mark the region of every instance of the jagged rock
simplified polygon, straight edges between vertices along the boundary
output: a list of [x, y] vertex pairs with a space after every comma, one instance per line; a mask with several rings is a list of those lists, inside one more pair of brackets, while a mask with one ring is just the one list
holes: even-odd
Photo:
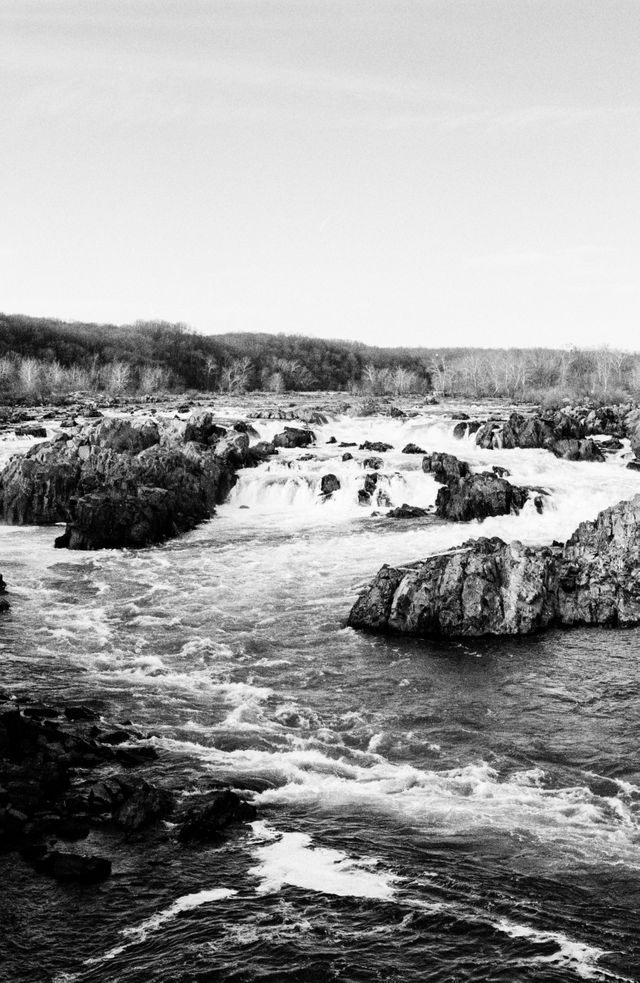
[[362, 450], [373, 451], [377, 453], [383, 453], [393, 449], [392, 445], [382, 442], [375, 442], [365, 441], [363, 444], [359, 445], [359, 449]]
[[358, 490], [358, 503], [365, 506], [370, 504], [375, 493], [377, 505], [383, 505], [390, 504], [387, 493], [378, 487], [382, 480], [387, 480], [377, 471], [365, 476], [364, 484], [362, 488]]
[[382, 458], [378, 457], [371, 457], [363, 460], [362, 465], [365, 469], [374, 470], [379, 470], [383, 468], [384, 462]]
[[329, 473], [331, 474], [324, 475], [321, 480], [320, 493], [325, 496], [329, 496], [334, 492], [340, 489], [341, 485], [339, 480], [335, 474]]
[[426, 454], [426, 451], [414, 443], [408, 443], [402, 450], [402, 454]]
[[114, 817], [118, 825], [130, 832], [136, 831], [170, 814], [174, 806], [174, 796], [168, 791], [143, 781], [137, 785], [133, 793], [116, 812]]
[[383, 567], [352, 608], [349, 619], [350, 626], [431, 636], [464, 636], [526, 634], [554, 625], [570, 626], [583, 625], [619, 626], [640, 624], [640, 495], [601, 512], [594, 521], [582, 523], [563, 547], [526, 547], [518, 542], [506, 543], [497, 538], [470, 540], [461, 547], [400, 568]]
[[315, 441], [315, 434], [310, 430], [289, 427], [285, 427], [284, 432], [275, 436], [273, 442], [275, 447], [291, 448], [302, 447], [306, 447]]
[[0, 573], [0, 613], [8, 610], [10, 606], [8, 600], [4, 596], [6, 589], [6, 583]]
[[296, 418], [309, 425], [314, 426], [321, 426], [325, 425], [329, 422], [326, 414], [311, 408], [303, 408], [296, 413]]
[[71, 439], [67, 433], [30, 449], [24, 457], [13, 457], [0, 475], [0, 515], [11, 524], [48, 524], [65, 521], [68, 529], [57, 541], [57, 546], [78, 549], [147, 545], [183, 532], [212, 515], [215, 505], [225, 499], [236, 479], [236, 469], [261, 462], [273, 447], [249, 449], [249, 434], [218, 428], [209, 412], [193, 414], [187, 421], [171, 421], [162, 427], [154, 420], [105, 419], [84, 429]]
[[453, 521], [468, 521], [519, 512], [529, 497], [529, 490], [512, 484], [505, 479], [489, 472], [485, 472], [478, 474], [473, 474], [449, 481], [447, 485], [439, 490], [436, 499], [436, 512], [439, 517]]
[[604, 459], [598, 448], [588, 436], [603, 431], [616, 437], [623, 426], [612, 411], [610, 418], [604, 410], [592, 411], [588, 414], [558, 410], [527, 418], [518, 413], [512, 413], [507, 421], [489, 420], [479, 428], [476, 434], [476, 443], [485, 449], [500, 448], [547, 448], [559, 456], [575, 460], [600, 461]]
[[354, 455], [349, 452], [345, 452], [342, 456], [342, 461], [345, 462], [351, 460], [353, 460], [353, 456]]
[[403, 519], [410, 519], [423, 517], [429, 514], [427, 510], [419, 507], [413, 506], [404, 503], [400, 506], [388, 512], [386, 518]]
[[422, 470], [426, 473], [431, 473], [436, 481], [447, 484], [447, 482], [464, 477], [470, 474], [470, 469], [468, 464], [460, 460], [454, 456], [443, 452], [434, 452], [433, 454], [425, 456], [422, 462]]
[[16, 426], [14, 430], [16, 437], [30, 437], [46, 439], [47, 435], [46, 428], [40, 425], [33, 424], [31, 425], [26, 425]]
[[389, 414], [392, 418], [396, 418], [400, 419], [402, 418], [406, 418], [407, 414], [401, 409], [395, 406], [391, 406], [389, 409]]
[[602, 452], [593, 439], [582, 439], [564, 438], [554, 442], [550, 449], [555, 456], [564, 458], [568, 460], [573, 460], [603, 462], [605, 458]]
[[605, 453], [612, 453], [623, 449], [624, 445], [621, 440], [615, 437], [609, 437], [611, 438], [597, 440], [598, 447]]
[[481, 422], [477, 421], [464, 422], [457, 423], [453, 430], [453, 436], [457, 439], [463, 439], [465, 436], [474, 434], [481, 428]]
[[180, 841], [205, 840], [218, 837], [222, 831], [229, 825], [243, 822], [252, 822], [256, 817], [256, 811], [254, 806], [243, 799], [234, 792], [228, 789], [214, 791], [203, 796], [201, 801], [196, 805], [191, 806], [186, 813], [183, 824], [178, 835]]

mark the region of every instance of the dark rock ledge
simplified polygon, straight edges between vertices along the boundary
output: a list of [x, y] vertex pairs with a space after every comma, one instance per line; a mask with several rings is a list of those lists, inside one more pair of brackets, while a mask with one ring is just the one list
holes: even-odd
[[55, 546], [81, 550], [146, 546], [185, 532], [212, 515], [216, 505], [224, 501], [235, 482], [237, 469], [258, 465], [276, 451], [275, 444], [292, 447], [291, 440], [309, 443], [315, 438], [312, 432], [287, 430], [272, 443], [261, 442], [251, 447], [247, 424], [239, 420], [229, 428], [219, 425], [209, 411], [196, 411], [186, 420], [176, 419], [104, 418], [77, 431], [72, 438], [67, 433], [33, 447], [23, 456], [14, 456], [0, 474], [0, 518], [11, 524], [53, 524], [66, 521], [66, 532], [56, 540]]
[[565, 544], [548, 547], [527, 547], [516, 541], [507, 544], [499, 538], [470, 540], [458, 548], [403, 567], [384, 566], [352, 607], [347, 623], [355, 628], [404, 633], [428, 637], [442, 637], [527, 634], [551, 627], [595, 626], [618, 627], [640, 625], [640, 495], [601, 512], [594, 521], [582, 523]]
[[60, 879], [90, 883], [103, 880], [111, 874], [111, 858], [93, 855], [81, 845], [92, 830], [112, 831], [129, 841], [139, 842], [144, 851], [147, 838], [157, 835], [164, 819], [171, 817], [170, 833], [162, 829], [180, 850], [179, 843], [216, 841], [229, 826], [255, 819], [255, 807], [229, 787], [211, 787], [192, 792], [184, 800], [181, 791], [160, 786], [143, 778], [144, 770], [154, 766], [159, 755], [140, 733], [128, 727], [110, 728], [88, 706], [68, 706], [61, 710], [37, 702], [17, 701], [0, 693], [0, 851], [16, 851], [40, 873]]
[[504, 477], [505, 469], [495, 468], [490, 472], [472, 473], [468, 464], [449, 454], [436, 452], [423, 458], [422, 469], [445, 486], [437, 492], [436, 513], [438, 517], [454, 521], [468, 521], [519, 512], [530, 497], [532, 492], [536, 492], [533, 499], [536, 508], [540, 513], [543, 508], [542, 490], [513, 485]]

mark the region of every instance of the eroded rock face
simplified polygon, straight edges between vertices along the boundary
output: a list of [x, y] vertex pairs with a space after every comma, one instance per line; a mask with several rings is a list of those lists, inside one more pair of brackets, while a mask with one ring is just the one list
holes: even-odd
[[468, 464], [449, 454], [438, 452], [423, 457], [422, 470], [433, 475], [434, 479], [446, 486], [438, 491], [435, 511], [439, 517], [454, 521], [469, 521], [493, 516], [519, 512], [529, 497], [529, 489], [513, 485], [500, 474], [495, 471], [472, 474]]
[[[604, 457], [591, 437], [604, 434], [618, 438], [625, 435], [627, 431], [635, 432], [636, 425], [627, 407], [604, 407], [592, 409], [574, 407], [564, 410], [548, 411], [528, 418], [518, 413], [512, 413], [508, 420], [489, 420], [478, 428], [475, 442], [484, 449], [503, 448], [547, 448], [558, 456], [573, 460], [603, 461]], [[455, 429], [455, 436], [463, 437], [466, 431]]]
[[529, 497], [529, 489], [513, 485], [504, 478], [489, 472], [469, 475], [452, 481], [439, 490], [436, 500], [436, 512], [439, 517], [454, 521], [470, 521], [474, 519], [481, 520], [490, 516], [506, 515], [519, 512]]
[[640, 495], [601, 512], [594, 521], [582, 523], [563, 547], [526, 547], [518, 542], [506, 543], [498, 538], [471, 540], [459, 548], [401, 568], [384, 566], [352, 608], [348, 623], [352, 627], [438, 637], [527, 634], [553, 625], [562, 626], [593, 625], [612, 626], [640, 624]]
[[190, 529], [212, 514], [216, 504], [224, 500], [235, 482], [237, 468], [258, 464], [274, 449], [270, 445], [251, 451], [248, 434], [218, 426], [209, 412], [197, 411], [187, 420], [173, 420], [161, 425], [157, 421], [108, 418], [82, 429], [75, 437], [65, 435], [31, 448], [24, 457], [13, 457], [0, 476], [0, 516], [10, 524], [48, 524], [67, 521], [66, 533], [57, 539], [56, 546], [77, 549], [148, 545]]
[[310, 430], [291, 427], [285, 427], [283, 432], [275, 436], [273, 442], [275, 447], [291, 448], [306, 447], [315, 442], [315, 434]]

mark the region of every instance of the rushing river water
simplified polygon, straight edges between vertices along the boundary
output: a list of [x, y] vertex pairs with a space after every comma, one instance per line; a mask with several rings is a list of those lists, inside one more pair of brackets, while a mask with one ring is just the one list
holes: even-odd
[[[407, 420], [339, 418], [320, 428], [312, 461], [296, 449], [245, 473], [214, 519], [177, 541], [146, 550], [82, 554], [53, 551], [53, 529], [0, 527], [0, 568], [12, 590], [12, 610], [0, 623], [3, 686], [50, 700], [78, 699], [150, 733], [161, 757], [150, 776], [187, 789], [208, 778], [252, 791], [260, 819], [208, 849], [129, 843], [92, 832], [85, 849], [113, 857], [113, 878], [98, 887], [71, 887], [44, 880], [15, 858], [1, 858], [4, 971], [6, 980], [143, 982], [376, 981], [387, 983], [490, 981], [640, 980], [639, 902], [640, 898], [640, 631], [554, 631], [537, 637], [448, 644], [359, 634], [343, 625], [358, 591], [384, 563], [414, 560], [480, 534], [537, 543], [566, 538], [580, 521], [640, 490], [640, 475], [624, 468], [625, 451], [602, 464], [570, 463], [543, 451], [480, 451], [470, 440], [453, 441], [451, 419], [425, 415]], [[438, 486], [401, 447], [411, 441], [428, 450], [449, 450], [475, 466], [504, 465], [514, 483], [540, 485], [550, 493], [542, 516], [529, 503], [520, 515], [466, 524], [387, 520], [356, 504], [366, 451], [346, 462], [329, 436], [341, 441], [385, 440], [396, 449], [384, 455], [385, 490], [394, 504], [432, 505]], [[329, 502], [318, 497], [320, 478], [330, 471], [342, 486]], [[282, 423], [257, 422], [263, 438], [282, 430]]]

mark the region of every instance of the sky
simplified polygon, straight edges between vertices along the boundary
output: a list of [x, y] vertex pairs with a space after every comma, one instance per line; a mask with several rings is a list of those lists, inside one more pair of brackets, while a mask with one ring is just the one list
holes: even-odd
[[640, 349], [640, 3], [635, 0], [0, 0], [0, 309], [9, 312], [116, 323], [153, 319], [185, 322], [200, 332], [266, 331], [355, 339], [379, 345], [563, 346], [577, 344]]

